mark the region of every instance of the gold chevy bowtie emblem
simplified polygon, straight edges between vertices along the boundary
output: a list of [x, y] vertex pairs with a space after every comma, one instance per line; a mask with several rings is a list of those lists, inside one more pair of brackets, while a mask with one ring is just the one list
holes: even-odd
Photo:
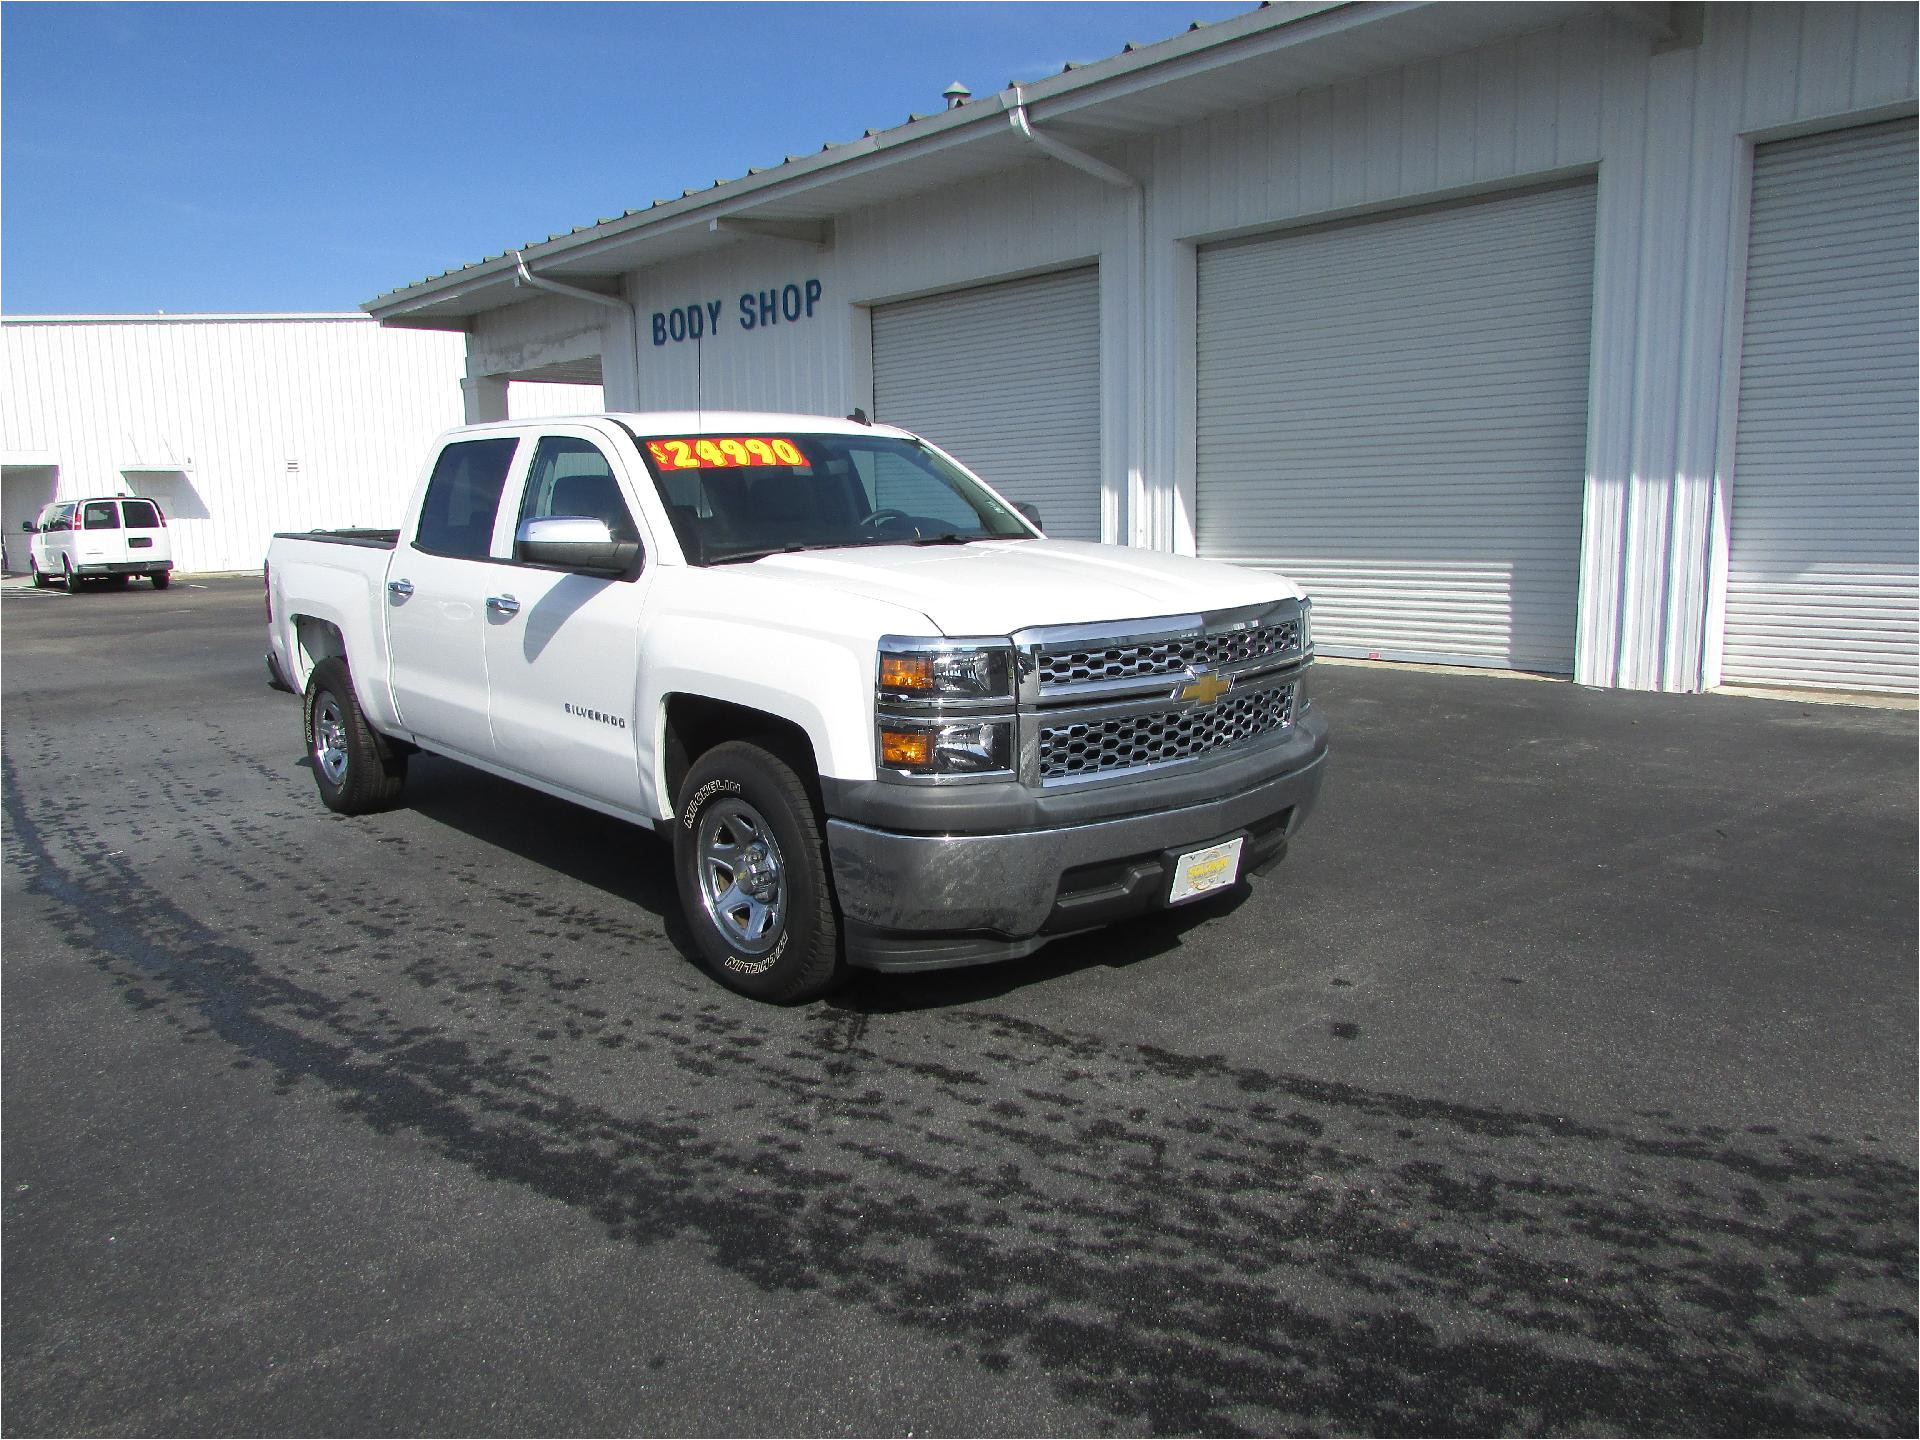
[[1177, 692], [1178, 699], [1208, 704], [1213, 703], [1233, 688], [1233, 680], [1210, 672], [1198, 675], [1189, 683]]

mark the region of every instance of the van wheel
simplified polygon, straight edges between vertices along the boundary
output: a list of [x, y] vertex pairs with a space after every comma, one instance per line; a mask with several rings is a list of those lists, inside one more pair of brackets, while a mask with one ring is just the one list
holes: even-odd
[[48, 588], [50, 582], [44, 572], [40, 571], [36, 562], [30, 559], [31, 582], [34, 588], [43, 589]]
[[155, 572], [149, 576], [154, 590], [162, 590], [167, 589], [171, 582], [171, 572]]
[[336, 656], [322, 661], [313, 671], [305, 695], [305, 732], [308, 755], [324, 805], [341, 814], [358, 815], [390, 808], [398, 799], [405, 780], [406, 756], [395, 751], [368, 725], [354, 697], [351, 675], [344, 660]]
[[80, 590], [80, 583], [73, 571], [70, 558], [63, 556], [62, 561], [64, 585], [69, 594], [78, 594]]
[[794, 1004], [826, 993], [846, 978], [819, 814], [793, 765], [759, 744], [735, 741], [715, 746], [693, 765], [683, 783], [674, 832], [675, 871], [681, 902], [706, 969], [725, 986], [751, 998]]
[[104, 582], [108, 588], [115, 590], [127, 590], [130, 578], [124, 574], [110, 577]]

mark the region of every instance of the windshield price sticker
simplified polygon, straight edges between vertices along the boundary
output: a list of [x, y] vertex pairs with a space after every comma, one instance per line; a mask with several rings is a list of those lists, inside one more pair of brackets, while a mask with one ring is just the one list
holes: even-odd
[[697, 438], [652, 440], [647, 442], [647, 451], [662, 470], [688, 470], [762, 466], [804, 467], [809, 463], [792, 439], [770, 437], [701, 437]]

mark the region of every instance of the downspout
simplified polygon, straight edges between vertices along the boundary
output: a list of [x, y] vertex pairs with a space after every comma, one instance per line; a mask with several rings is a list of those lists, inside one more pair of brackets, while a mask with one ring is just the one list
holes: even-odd
[[623, 313], [628, 319], [627, 333], [630, 355], [632, 383], [637, 388], [632, 402], [638, 405], [639, 363], [640, 352], [637, 309], [626, 300], [535, 275], [528, 266], [521, 251], [513, 249], [512, 253], [516, 266], [515, 287], [523, 286], [614, 309]]
[[1147, 231], [1144, 183], [1137, 177], [1033, 128], [1019, 83], [1011, 86], [1012, 100], [1009, 118], [1013, 131], [1048, 155], [1128, 193], [1135, 247], [1129, 316], [1131, 322], [1130, 367], [1126, 468], [1127, 482], [1123, 513], [1113, 539], [1123, 544], [1152, 544], [1157, 527], [1146, 514], [1146, 481], [1145, 477], [1147, 362]]

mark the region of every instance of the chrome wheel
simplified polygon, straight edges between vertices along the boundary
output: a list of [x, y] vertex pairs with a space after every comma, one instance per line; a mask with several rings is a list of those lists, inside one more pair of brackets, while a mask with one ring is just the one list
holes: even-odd
[[347, 731], [339, 704], [331, 692], [319, 696], [315, 709], [314, 738], [314, 758], [328, 782], [335, 786], [341, 785], [348, 770]]
[[730, 944], [748, 954], [762, 954], [777, 942], [785, 918], [787, 900], [783, 858], [767, 821], [754, 807], [735, 797], [714, 802], [701, 817], [696, 842], [698, 877], [704, 909]]

